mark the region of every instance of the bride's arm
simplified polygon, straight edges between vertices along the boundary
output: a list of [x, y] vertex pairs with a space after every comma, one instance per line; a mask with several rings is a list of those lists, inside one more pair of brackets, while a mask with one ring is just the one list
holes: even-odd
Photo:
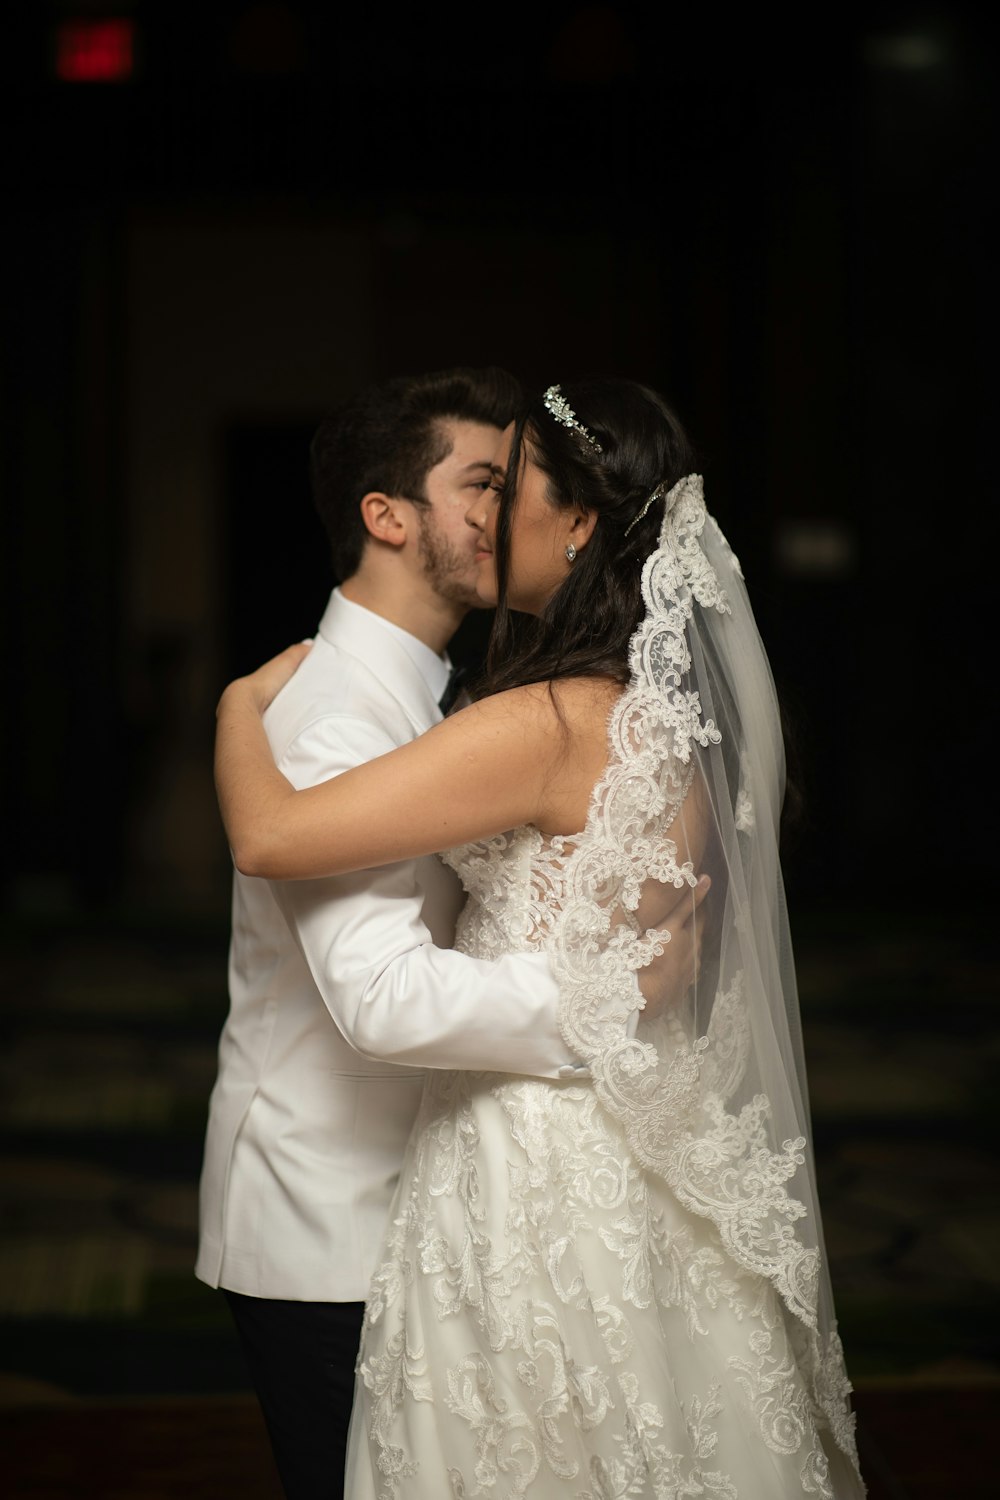
[[309, 789], [296, 791], [275, 768], [259, 714], [266, 696], [255, 676], [230, 684], [219, 703], [216, 748], [216, 779], [223, 818], [236, 865], [245, 874], [275, 879], [309, 878], [343, 873], [435, 852], [546, 817], [546, 786], [557, 757], [567, 753], [558, 716], [545, 686], [517, 689], [474, 704], [403, 747]]

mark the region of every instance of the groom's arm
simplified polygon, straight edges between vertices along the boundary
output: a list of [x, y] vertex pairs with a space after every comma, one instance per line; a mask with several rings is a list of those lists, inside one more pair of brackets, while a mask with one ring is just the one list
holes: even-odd
[[412, 861], [325, 881], [275, 884], [274, 893], [331, 1015], [350, 1045], [366, 1056], [413, 1066], [565, 1077], [577, 1070], [557, 1026], [558, 990], [546, 958], [540, 954], [512, 954], [490, 962], [434, 946], [423, 916], [424, 897]]
[[[436, 947], [424, 915], [425, 898], [416, 861], [406, 862], [324, 880], [273, 883], [271, 888], [324, 1001], [342, 1034], [359, 1052], [398, 1064], [567, 1078], [580, 1069], [561, 1039], [557, 1022], [558, 988], [543, 954], [509, 954], [490, 962]], [[311, 785], [394, 748], [393, 742], [369, 723], [328, 715], [309, 726], [282, 754], [278, 766], [295, 786]]]

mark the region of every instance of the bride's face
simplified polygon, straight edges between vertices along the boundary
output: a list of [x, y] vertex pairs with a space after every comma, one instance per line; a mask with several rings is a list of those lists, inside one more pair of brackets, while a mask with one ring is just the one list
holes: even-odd
[[[548, 499], [546, 475], [531, 461], [529, 445], [522, 443], [516, 498], [511, 523], [507, 602], [510, 608], [538, 616], [569, 573], [572, 565], [565, 552], [571, 541], [579, 550], [589, 536], [593, 525], [576, 511], [556, 508]], [[494, 482], [490, 490], [476, 500], [466, 513], [466, 521], [478, 534], [475, 554], [477, 595], [484, 605], [496, 605], [498, 597], [495, 560], [497, 522], [513, 437], [513, 423], [503, 433], [493, 464]]]

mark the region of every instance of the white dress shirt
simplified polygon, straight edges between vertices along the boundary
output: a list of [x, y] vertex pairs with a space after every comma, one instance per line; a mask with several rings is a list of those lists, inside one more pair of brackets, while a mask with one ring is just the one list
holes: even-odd
[[[575, 1071], [556, 1024], [557, 987], [543, 954], [513, 954], [491, 964], [449, 950], [462, 895], [456, 879], [435, 856], [319, 881], [275, 883], [234, 874], [229, 1016], [220, 1042], [219, 1074], [212, 1096], [201, 1191], [201, 1234], [196, 1273], [203, 1281], [249, 1295], [297, 1300], [361, 1300], [366, 1294], [406, 1141], [421, 1096], [422, 1068], [430, 1066], [557, 1077]], [[407, 742], [440, 720], [437, 702], [448, 676], [448, 663], [418, 640], [334, 591], [310, 655], [267, 711], [264, 724], [279, 767], [296, 787], [310, 786]]]

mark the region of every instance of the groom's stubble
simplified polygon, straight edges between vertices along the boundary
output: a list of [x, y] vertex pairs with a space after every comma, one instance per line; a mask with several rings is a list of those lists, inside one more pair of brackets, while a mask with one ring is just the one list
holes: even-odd
[[439, 599], [466, 609], [484, 607], [475, 589], [475, 574], [472, 554], [469, 549], [462, 550], [444, 533], [438, 522], [432, 505], [426, 504], [418, 510], [418, 550], [425, 577]]

